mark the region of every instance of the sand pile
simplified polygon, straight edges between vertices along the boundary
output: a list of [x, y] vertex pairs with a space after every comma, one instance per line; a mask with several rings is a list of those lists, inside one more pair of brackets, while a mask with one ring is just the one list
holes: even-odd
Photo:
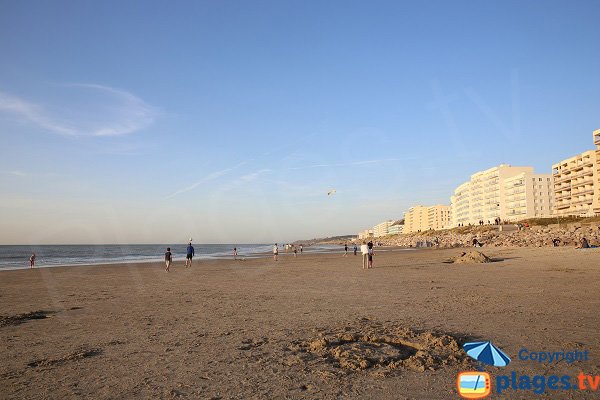
[[410, 370], [420, 372], [428, 370], [436, 370], [442, 367], [468, 363], [457, 339], [451, 335], [435, 333], [430, 331], [419, 332], [390, 323], [377, 323], [362, 318], [357, 326], [347, 326], [343, 328], [320, 333], [318, 338], [306, 341], [296, 342], [288, 349], [306, 363], [311, 364], [311, 368], [319, 367], [328, 370], [342, 370], [348, 373], [366, 370], [385, 375], [400, 370]]
[[465, 263], [469, 264], [480, 263], [489, 263], [493, 261], [484, 254], [480, 252], [476, 251], [467, 251], [469, 252], [464, 252], [453, 260], [453, 263], [461, 264]]

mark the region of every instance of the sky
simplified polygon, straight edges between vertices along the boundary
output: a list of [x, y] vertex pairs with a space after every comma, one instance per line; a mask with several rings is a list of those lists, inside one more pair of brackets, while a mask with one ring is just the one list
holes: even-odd
[[449, 204], [453, 190], [474, 173], [503, 163], [534, 167], [537, 173], [551, 173], [551, 164], [593, 148], [592, 131], [600, 128], [600, 5], [599, 1], [260, 1], [0, 1], [0, 244], [123, 243], [181, 243], [192, 237], [197, 243], [267, 243], [355, 233], [388, 219], [400, 219], [411, 205]]

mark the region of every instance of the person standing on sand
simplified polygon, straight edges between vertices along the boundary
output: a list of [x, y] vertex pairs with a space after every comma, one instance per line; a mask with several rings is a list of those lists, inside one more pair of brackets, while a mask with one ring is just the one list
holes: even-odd
[[367, 244], [368, 252], [368, 269], [373, 268], [373, 261], [374, 249], [373, 244], [371, 241]]
[[361, 246], [362, 260], [362, 268], [365, 269], [367, 268], [368, 255], [369, 251], [368, 252], [368, 247], [365, 241], [363, 241]]
[[235, 248], [234, 246], [233, 253], [234, 260], [237, 260], [237, 254], [238, 256], [237, 250], [236, 246]]
[[30, 267], [31, 269], [34, 268], [35, 260], [36, 257], [35, 253], [31, 253], [33, 254], [31, 255], [29, 260], [30, 262]]
[[292, 244], [293, 248], [294, 257], [297, 257], [297, 249], [295, 245], [293, 245]]
[[344, 255], [342, 256], [347, 257], [348, 249], [348, 247], [346, 243], [344, 246]]
[[[187, 252], [186, 257], [185, 268], [191, 267], [192, 265], [192, 259], [195, 254], [194, 249], [190, 241], [187, 247]], [[188, 264], [189, 262], [189, 266]]]
[[278, 253], [278, 245], [276, 242], [273, 247], [273, 257], [274, 261], [277, 261]]
[[353, 249], [354, 256], [358, 255], [357, 254], [357, 246], [358, 245], [354, 244]]
[[301, 243], [300, 248], [300, 253], [303, 253], [303, 246]]
[[166, 252], [165, 253], [165, 271], [168, 272], [170, 271], [170, 267], [172, 260], [172, 255], [170, 247], [168, 247]]

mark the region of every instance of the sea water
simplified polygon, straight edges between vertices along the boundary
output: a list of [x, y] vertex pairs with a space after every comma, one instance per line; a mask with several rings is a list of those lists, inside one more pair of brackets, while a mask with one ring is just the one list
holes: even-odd
[[[109, 244], [105, 245], [0, 245], [0, 269], [12, 269], [29, 268], [29, 258], [32, 253], [36, 254], [35, 267], [42, 267], [76, 265], [127, 263], [163, 261], [166, 249], [170, 246], [174, 261], [185, 259], [187, 244], [176, 245], [160, 244], [128, 244], [122, 245]], [[237, 248], [238, 256], [242, 258], [256, 257], [272, 251], [272, 244], [193, 244], [195, 252], [194, 259], [214, 259], [233, 256], [233, 247]], [[332, 251], [334, 246], [311, 246], [310, 249], [304, 246], [304, 251]], [[280, 254], [284, 254], [284, 248], [280, 246]], [[340, 247], [335, 245], [335, 249]]]

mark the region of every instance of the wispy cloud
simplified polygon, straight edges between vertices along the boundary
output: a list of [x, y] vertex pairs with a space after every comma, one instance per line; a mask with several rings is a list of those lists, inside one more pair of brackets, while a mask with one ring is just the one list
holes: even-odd
[[166, 197], [166, 199], [169, 199], [179, 195], [190, 191], [205, 183], [216, 179], [240, 167], [247, 162], [242, 162], [232, 167], [217, 171], [211, 173], [202, 178], [191, 185], [178, 190]]
[[67, 104], [62, 108], [44, 106], [0, 91], [0, 112], [11, 114], [22, 120], [35, 124], [46, 130], [59, 134], [74, 136], [115, 136], [128, 134], [145, 128], [152, 124], [158, 115], [158, 111], [136, 96], [126, 91], [102, 85], [73, 83], [58, 86], [66, 90], [65, 96], [60, 96]]
[[299, 167], [290, 167], [289, 170], [298, 170], [314, 168], [326, 168], [341, 167], [356, 166], [372, 164], [378, 164], [388, 162], [410, 160], [415, 159], [412, 157], [407, 157], [405, 158], [390, 158], [386, 159], [366, 160], [347, 163], [322, 164], [316, 164]]
[[21, 177], [25, 177], [30, 176], [30, 174], [26, 172], [19, 170], [14, 170], [5, 172], [11, 175]]
[[257, 179], [262, 175], [271, 172], [271, 169], [262, 169], [257, 171], [244, 175], [239, 178], [240, 181], [245, 182], [249, 182], [253, 181]]

